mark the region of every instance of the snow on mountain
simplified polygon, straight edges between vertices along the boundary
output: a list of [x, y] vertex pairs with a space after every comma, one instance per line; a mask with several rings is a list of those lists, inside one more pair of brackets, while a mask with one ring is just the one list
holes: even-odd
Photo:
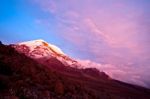
[[74, 67], [75, 65], [76, 63], [77, 65], [77, 61], [76, 61], [65, 54], [61, 49], [56, 46], [52, 44], [50, 44], [43, 40], [39, 39], [40, 40], [35, 40], [19, 43], [12, 46], [18, 51], [25, 54], [26, 55], [30, 57], [35, 59], [44, 58], [49, 58], [54, 57], [56, 58], [64, 64], [67, 65]]
[[[41, 50], [45, 48], [46, 51], [47, 49], [50, 53], [45, 54], [44, 56], [49, 56], [51, 54], [66, 55], [61, 51], [61, 49], [56, 46], [52, 44], [48, 44], [48, 43], [41, 39], [37, 40], [30, 41], [19, 43], [16, 45], [25, 45], [29, 47], [31, 52], [35, 50], [36, 48], [41, 47], [40, 51]], [[42, 55], [41, 57], [43, 57]]]

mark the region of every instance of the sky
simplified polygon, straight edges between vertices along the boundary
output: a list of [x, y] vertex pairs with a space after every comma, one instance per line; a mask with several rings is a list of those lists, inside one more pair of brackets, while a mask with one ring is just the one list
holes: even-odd
[[127, 82], [144, 86], [150, 87], [150, 48], [150, 10], [150, 0], [0, 0], [0, 39], [3, 43], [7, 44], [14, 43], [38, 39], [42, 39], [50, 43], [54, 44], [60, 48], [68, 55], [76, 59], [85, 66], [90, 67], [95, 67], [109, 74], [113, 78]]

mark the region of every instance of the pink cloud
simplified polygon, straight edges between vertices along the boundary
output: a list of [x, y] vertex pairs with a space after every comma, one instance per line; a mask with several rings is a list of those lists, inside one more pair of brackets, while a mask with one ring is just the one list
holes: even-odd
[[148, 76], [145, 78], [144, 79], [143, 74], [148, 71], [142, 69], [140, 70], [130, 67], [125, 66], [127, 67], [116, 66], [111, 64], [102, 64], [90, 61], [91, 60], [82, 60], [78, 59], [78, 61], [82, 66], [82, 68], [96, 68], [100, 71], [103, 71], [107, 73], [111, 78], [126, 82], [135, 84], [140, 85], [147, 87], [150, 87], [143, 79], [147, 80], [150, 75], [149, 73], [145, 74]]
[[[82, 1], [86, 3], [80, 3], [81, 1], [79, 0], [73, 0], [65, 2], [50, 0], [34, 0], [40, 4], [41, 8], [51, 12], [55, 12], [55, 14], [56, 18], [59, 23], [58, 27], [61, 31], [62, 37], [64, 36], [65, 39], [72, 42], [73, 44], [78, 45], [78, 44], [84, 46], [82, 45], [87, 44], [84, 42], [89, 42], [90, 39], [90, 45], [95, 45], [95, 43], [106, 43], [109, 48], [117, 49], [120, 48], [125, 48], [131, 52], [133, 56], [141, 55], [145, 50], [144, 48], [145, 46], [141, 44], [139, 47], [139, 29], [137, 29], [139, 25], [138, 23], [139, 17], [142, 13], [142, 11], [131, 6], [127, 7], [127, 3], [125, 2], [115, 1], [117, 2], [109, 1], [113, 3], [111, 4], [105, 4], [102, 0], [98, 1], [97, 0], [91, 1], [93, 0], [83, 1]], [[93, 47], [98, 49], [101, 47], [96, 45], [96, 47]], [[122, 9], [118, 9], [118, 7], [123, 7]], [[75, 39], [71, 39], [69, 38], [74, 38]]]
[[[107, 72], [111, 76], [120, 80], [137, 83], [139, 84], [146, 85], [142, 79], [146, 77], [147, 80], [147, 74], [149, 77], [148, 69], [149, 71], [148, 65], [150, 57], [149, 50], [150, 49], [149, 42], [149, 29], [145, 24], [141, 24], [141, 22], [148, 22], [149, 19], [145, 17], [145, 13], [142, 7], [140, 6], [137, 8], [136, 6], [129, 3], [128, 0], [124, 1], [116, 0], [118, 1], [110, 0], [109, 2], [104, 0], [68, 0], [64, 1], [44, 0], [36, 0], [42, 9], [51, 14], [52, 12], [55, 16], [57, 24], [56, 28], [59, 35], [61, 37], [67, 41], [67, 44], [71, 43], [74, 48], [71, 50], [76, 49], [82, 53], [86, 53], [89, 57], [85, 59], [89, 58], [99, 63], [94, 63], [90, 61], [83, 62], [86, 66], [90, 66], [97, 67]], [[41, 21], [36, 21], [47, 25], [48, 23], [47, 19], [42, 22], [42, 18]], [[106, 64], [97, 64], [102, 62]], [[130, 71], [127, 73], [124, 71]], [[132, 2], [135, 3], [137, 2]], [[76, 51], [71, 51], [74, 52]]]

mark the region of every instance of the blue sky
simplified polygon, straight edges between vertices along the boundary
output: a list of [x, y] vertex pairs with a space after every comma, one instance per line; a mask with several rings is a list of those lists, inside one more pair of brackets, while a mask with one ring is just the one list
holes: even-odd
[[[24, 41], [39, 39], [42, 39], [46, 41], [54, 44], [60, 47], [68, 53], [72, 55], [70, 51], [69, 50], [64, 48], [63, 46], [65, 42], [65, 41], [56, 34], [58, 29], [56, 26], [56, 17], [53, 15], [43, 11], [35, 2], [31, 2], [30, 0], [1, 0], [0, 9], [1, 14], [0, 21], [0, 40], [5, 43], [8, 44], [12, 43], [16, 43]], [[42, 24], [40, 24], [39, 19], [46, 20], [49, 22], [48, 27]], [[71, 46], [73, 45], [68, 45], [65, 47]]]
[[[112, 77], [121, 79], [122, 80], [134, 83], [137, 83], [141, 85], [150, 86], [150, 81], [148, 80], [150, 67], [149, 68], [150, 60], [150, 27], [149, 29], [150, 23], [150, 0], [1, 0], [0, 7], [0, 39], [3, 43], [8, 44], [37, 39], [42, 39], [48, 42], [56, 45], [60, 47], [65, 53], [74, 58], [82, 60], [86, 60], [85, 64], [87, 65], [87, 62], [96, 62], [97, 66], [100, 64], [107, 64], [107, 66], [102, 66], [101, 70], [102, 69], [109, 73]], [[131, 79], [127, 78], [130, 74]], [[129, 70], [129, 73], [124, 72]]]
[[53, 21], [53, 16], [45, 13], [40, 10], [37, 6], [27, 0], [1, 0], [0, 9], [1, 14], [0, 21], [0, 28], [1, 34], [0, 38], [6, 43], [15, 43], [17, 42], [29, 40], [42, 38], [43, 39], [54, 42], [54, 41], [58, 41], [58, 39], [54, 33], [56, 31], [52, 28], [51, 27], [51, 31], [47, 30], [44, 26], [41, 25], [40, 27], [36, 22], [36, 19], [41, 18], [45, 18], [47, 17], [52, 18], [52, 19], [48, 21], [52, 22], [52, 25], [56, 24]]

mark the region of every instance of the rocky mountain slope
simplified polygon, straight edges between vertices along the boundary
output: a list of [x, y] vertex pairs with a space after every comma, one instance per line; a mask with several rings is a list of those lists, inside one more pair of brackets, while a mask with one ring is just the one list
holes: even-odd
[[[111, 79], [110, 77], [103, 72], [99, 72], [98, 70], [93, 68], [81, 69], [76, 68], [71, 66], [67, 66], [60, 60], [56, 57], [52, 56], [48, 58], [46, 57], [38, 58], [38, 60], [36, 60], [23, 53], [16, 51], [16, 50], [13, 45], [6, 45], [0, 44], [0, 99], [150, 99], [150, 90], [139, 86], [132, 85], [115, 80]], [[40, 62], [36, 61], [40, 60]]]

